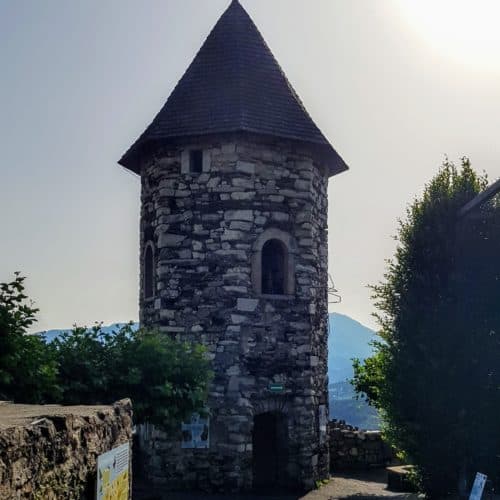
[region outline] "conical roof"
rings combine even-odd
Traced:
[[[230,6],[221,17],[163,107],[151,124],[120,160],[120,164],[134,171],[139,172],[139,151],[142,145],[152,141],[162,141],[191,136],[237,132],[248,132],[305,142],[316,146],[326,154],[332,175],[348,168],[310,117],[251,18],[237,0],[233,0]]]

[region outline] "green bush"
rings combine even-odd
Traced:
[[[91,329],[77,328],[55,340],[52,345],[59,368],[59,378],[63,401],[67,404],[85,404],[110,403],[120,398],[129,397],[133,400],[135,423],[149,422],[164,428],[174,425],[188,415],[203,409],[211,376],[210,368],[203,346],[175,340],[160,332],[142,329],[135,331],[128,325],[113,333],[104,333],[98,325]]]
[[[108,404],[125,397],[131,398],[134,406],[134,419],[136,423],[148,422],[168,430],[193,412],[203,412],[211,377],[210,364],[201,345],[178,341],[160,332],[142,329],[135,331],[129,324],[113,333],[105,333],[99,324],[90,329],[78,327],[49,344],[37,335],[28,335],[27,330],[35,323],[38,310],[29,303],[24,291],[24,278],[17,274],[11,283],[0,283],[0,398],[22,403]]]

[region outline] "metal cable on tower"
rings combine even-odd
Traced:
[[[336,304],[341,303],[342,299],[342,298],[335,286],[332,276],[328,274],[329,285],[327,290],[329,298],[328,303],[331,304]]]

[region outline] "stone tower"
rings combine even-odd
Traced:
[[[141,271],[140,323],[158,327],[166,334],[206,344],[215,375],[208,402],[209,419],[183,424],[182,437],[166,436],[152,428],[142,429],[143,454],[151,481],[170,487],[235,490],[289,486],[307,489],[329,472],[326,427],[328,415],[327,380],[327,188],[329,178],[348,168],[313,122],[250,17],[238,2],[234,0],[215,26],[196,57],[153,122],[119,161],[121,165],[141,176],[142,190],[140,267]]]

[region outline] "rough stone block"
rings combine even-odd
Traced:
[[[278,222],[285,222],[289,220],[289,214],[281,212],[273,212],[271,215],[273,220],[277,221]]]
[[[245,173],[251,175],[255,174],[255,164],[253,163],[242,161],[238,161],[236,165],[236,170],[239,172]]]
[[[227,292],[232,293],[243,294],[247,294],[249,289],[245,286],[229,285],[227,285],[222,288]]]
[[[311,186],[310,181],[306,180],[303,180],[297,179],[294,184],[294,188],[298,191],[306,191],[310,190]]]
[[[238,365],[234,365],[225,371],[228,376],[236,376],[240,374],[240,366]]]
[[[252,179],[236,178],[232,179],[232,186],[242,189],[253,189],[255,185],[255,181]]]
[[[247,321],[247,317],[242,315],[232,314],[231,315],[231,322],[236,325],[238,325]]]
[[[160,312],[160,319],[174,319],[175,317],[175,310],[162,309]]]
[[[220,182],[220,177],[212,177],[207,183],[207,188],[214,188],[218,186]]]
[[[222,250],[217,250],[215,251],[216,255],[218,255],[224,257],[228,257],[233,256],[237,258],[238,260],[245,261],[247,260],[247,255],[245,251],[241,250],[232,250],[220,249]]]
[[[182,242],[186,239],[186,236],[182,235],[167,233],[160,233],[158,241],[158,248],[175,247],[180,246]]]
[[[250,312],[254,312],[256,309],[258,305],[259,301],[256,299],[238,298],[237,303],[237,309],[240,311]]]
[[[252,222],[254,219],[253,211],[251,210],[230,210],[225,213],[224,218],[231,221],[234,220]]]
[[[309,247],[313,246],[313,240],[309,238],[304,238],[299,240],[299,246],[309,246]]]
[[[256,191],[248,191],[244,192],[233,192],[231,195],[231,199],[235,200],[236,201],[246,201],[254,199],[256,195]]]
[[[269,195],[268,197],[269,201],[276,203],[282,203],[284,200],[286,198],[282,195]]]
[[[236,144],[234,143],[226,143],[221,145],[221,150],[224,155],[227,154],[235,153],[236,151]]]
[[[248,222],[236,221],[231,221],[230,225],[230,229],[232,230],[245,231],[250,231],[252,227],[252,224]]]
[[[164,326],[166,327],[160,327],[160,330],[165,332],[168,333],[172,333],[174,334],[179,333],[183,333],[185,332],[185,328],[184,327]]]
[[[239,240],[243,239],[245,235],[241,231],[231,230],[226,229],[222,235],[221,237],[221,241],[230,241]]]

